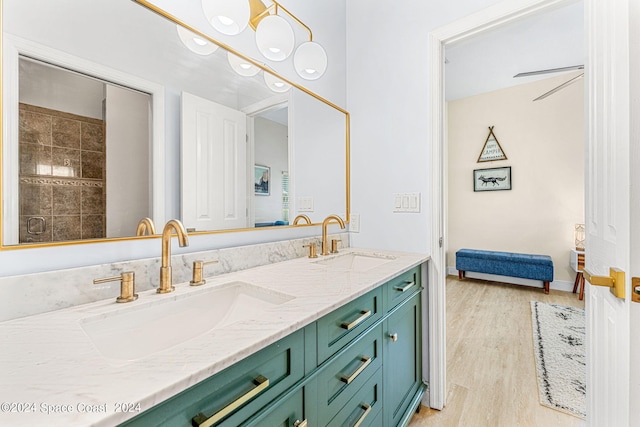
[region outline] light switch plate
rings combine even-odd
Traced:
[[[355,213],[351,213],[350,216],[349,231],[359,233],[360,231],[360,214]]]
[[[393,212],[404,213],[420,213],[420,192],[416,193],[394,193],[394,207]]]
[[[309,197],[301,197],[299,198],[298,199],[298,209],[296,209],[300,212],[314,212],[314,202],[313,198]]]

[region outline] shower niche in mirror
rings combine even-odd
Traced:
[[[190,36],[174,17],[145,8],[144,1],[80,0],[1,0],[3,15],[3,50],[2,219],[2,247],[133,238],[139,220],[147,216],[160,225],[170,218],[181,218],[187,228],[200,232],[258,229],[285,224],[298,213],[298,200],[313,201],[314,211],[306,212],[316,223],[332,212],[348,216],[348,113],[305,89],[258,67],[249,76],[238,67],[238,55],[219,46],[203,55],[187,47]],[[190,99],[203,100],[207,104],[239,113],[234,123],[193,108]],[[269,194],[255,195],[253,174],[256,163],[270,167]],[[205,33],[209,43],[216,38],[204,19],[187,24]],[[72,79],[85,80],[81,90],[67,86]],[[68,106],[89,103],[90,111]],[[96,93],[95,100],[85,101],[88,93]],[[130,99],[113,103],[126,94]]]

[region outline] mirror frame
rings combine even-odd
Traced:
[[[344,222],[348,224],[350,220],[350,113],[346,110],[311,91],[305,87],[280,75],[271,69],[225,44],[205,34],[175,17],[159,7],[146,0],[132,0],[136,3],[189,30],[212,43],[244,59],[265,72],[269,73],[345,115],[345,180],[346,184],[345,193],[345,215]],[[134,241],[142,239],[152,239],[161,238],[160,234],[140,236],[76,240],[54,242],[4,245],[4,229],[2,221],[4,207],[0,211],[0,251],[62,246],[123,241]],[[0,130],[0,200],[3,200],[3,143],[4,129],[3,116],[4,92],[2,83],[4,74],[2,56],[3,55],[4,31],[3,1],[0,0]],[[303,226],[321,226],[321,221],[316,223],[295,225],[243,228],[234,229],[190,232],[190,236],[266,230],[285,229]]]

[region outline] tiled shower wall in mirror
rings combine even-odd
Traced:
[[[19,151],[20,161],[19,176],[20,224],[19,243],[50,242],[105,237],[106,217],[105,138],[105,122],[101,120],[19,103]]]

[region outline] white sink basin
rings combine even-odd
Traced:
[[[356,253],[346,253],[344,254],[335,256],[317,261],[314,263],[330,266],[334,268],[353,271],[366,271],[389,262],[395,259],[395,257],[383,255]]]
[[[121,360],[134,360],[145,357],[199,336],[213,329],[222,328],[240,320],[260,319],[266,311],[290,300],[295,297],[246,283],[236,281],[213,287],[209,289],[154,302],[140,304],[132,303],[120,310],[110,313],[82,319],[79,324],[105,358]],[[156,295],[148,295],[149,300]]]

